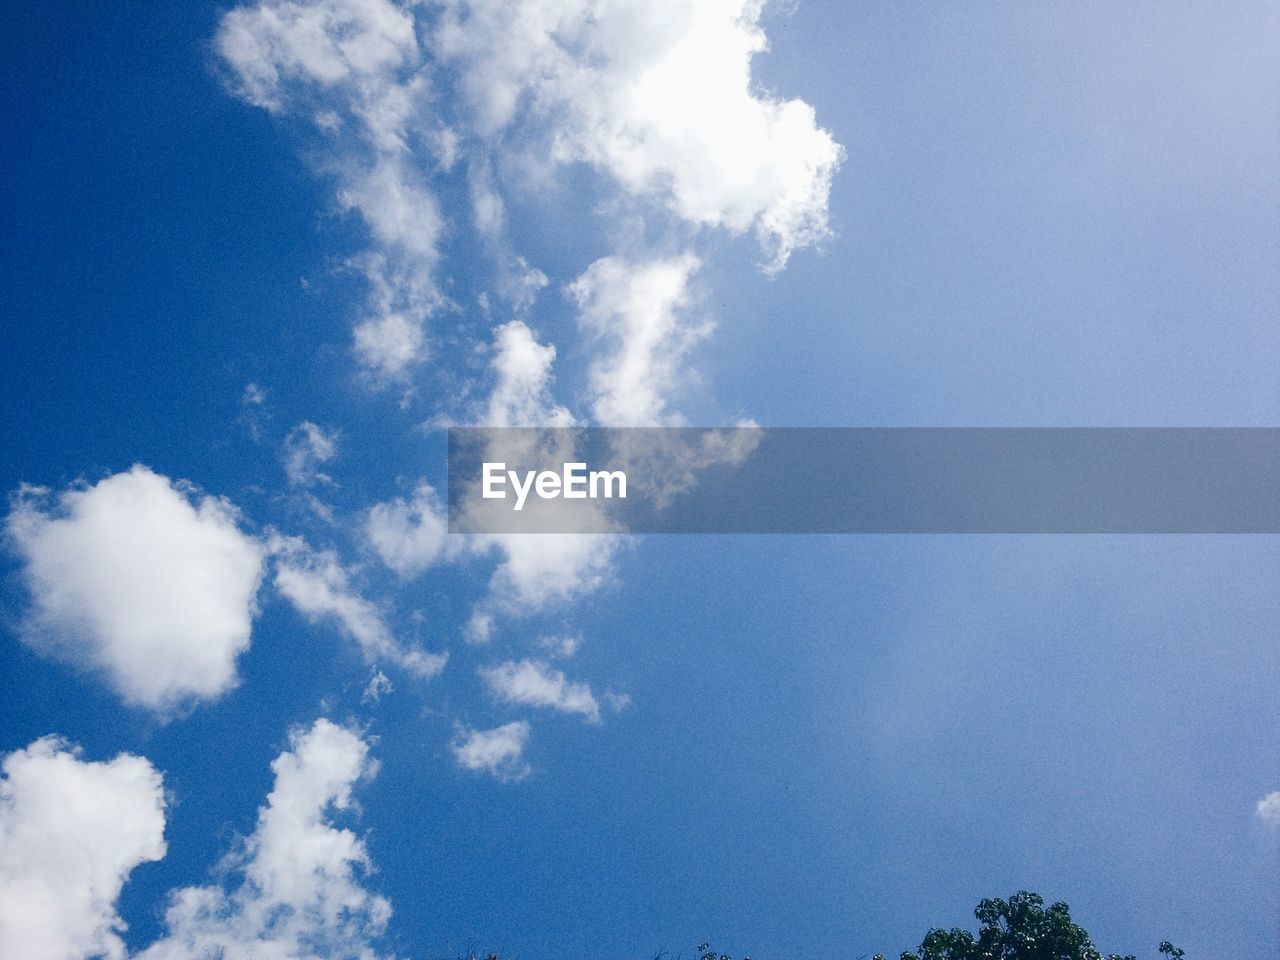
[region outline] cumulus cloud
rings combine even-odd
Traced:
[[[597,260],[568,289],[579,308],[579,325],[583,332],[602,347],[590,364],[589,376],[594,418],[600,425],[622,427],[679,425],[679,418],[667,414],[667,400],[680,381],[679,363],[693,345],[711,333],[712,323],[689,317],[689,280],[700,264],[696,257],[689,254],[634,264],[613,256]]]
[[[350,574],[333,551],[316,551],[299,538],[285,538],[276,536],[271,544],[275,559],[274,585],[296,609],[311,621],[332,620],[344,634],[357,642],[369,663],[388,662],[424,679],[439,674],[447,663],[447,653],[429,653],[421,649],[404,646],[396,640],[377,606],[359,594],[351,582]]]
[[[471,107],[473,127],[480,138],[543,136],[559,162],[586,162],[609,175],[627,194],[655,198],[684,221],[740,233],[753,229],[766,252],[769,269],[780,269],[794,250],[813,244],[828,234],[828,202],[832,178],[844,156],[830,132],[818,126],[813,108],[799,99],[779,99],[760,91],[751,76],[751,58],[768,48],[760,22],[764,0],[620,0],[568,0],[534,5],[513,0],[449,0],[429,42],[437,58],[460,72],[459,87]]]
[[[140,864],[161,859],[165,855],[162,777],[145,758],[122,754],[107,762],[84,761],[79,750],[51,735],[5,757],[0,778],[0,955],[9,960],[81,960],[91,956],[122,960],[126,952],[118,934],[126,928],[116,909],[116,900],[131,871]]]
[[[519,661],[509,661],[490,667],[480,667],[479,674],[495,697],[508,703],[549,708],[565,713],[576,713],[594,723],[600,720],[600,707],[588,684],[569,681],[563,672],[542,661],[526,659]]]
[[[322,465],[329,462],[337,455],[338,431],[328,431],[308,421],[303,421],[288,434],[284,442],[282,460],[288,481],[291,486],[306,487],[318,484],[331,484],[333,480],[320,469]]]
[[[483,424],[490,427],[566,427],[574,425],[574,418],[566,408],[555,403],[551,396],[552,370],[557,351],[553,345],[539,343],[530,327],[521,321],[511,321],[495,329],[491,366],[495,379]]]
[[[222,864],[228,878],[224,884],[182,888],[171,894],[164,920],[164,936],[139,955],[139,960],[190,960],[204,956],[255,957],[264,960],[315,960],[345,958],[372,960],[377,956],[372,944],[383,932],[392,910],[387,900],[365,888],[364,878],[373,868],[364,842],[353,831],[333,825],[333,815],[351,809],[353,785],[374,773],[367,742],[352,732],[323,719],[291,736],[290,749],[273,761],[274,786],[259,814],[256,828]]]
[[[15,497],[5,525],[10,544],[22,563],[22,576],[31,596],[31,608],[21,627],[21,638],[33,648],[66,662],[82,664],[99,673],[126,702],[166,713],[188,702],[219,697],[237,683],[236,658],[248,647],[265,554],[259,542],[239,529],[237,511],[225,500],[200,494],[188,484],[174,482],[140,465],[90,485],[55,494],[44,488],[23,487]]]
[[[344,208],[359,213],[382,248],[411,255],[424,263],[430,264],[437,255],[436,246],[440,225],[440,215],[435,198],[422,183],[415,182],[416,175],[402,162],[381,158],[373,169],[352,178],[339,193],[339,201]]]
[[[524,779],[532,770],[522,757],[530,732],[530,725],[524,721],[517,721],[487,730],[461,729],[452,744],[452,751],[458,765],[467,770],[489,774],[504,782]]]
[[[1257,803],[1256,810],[1257,815],[1265,822],[1273,826],[1280,827],[1280,791],[1276,791],[1267,795]]]
[[[447,531],[448,523],[443,502],[433,488],[424,482],[417,487],[411,500],[400,498],[377,504],[368,511],[365,522],[365,534],[371,546],[384,563],[402,577],[410,578],[418,575],[438,561],[456,553]]]

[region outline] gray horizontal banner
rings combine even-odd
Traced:
[[[765,428],[745,426],[725,428],[454,428],[449,430],[449,530],[459,533],[1280,533],[1280,428]]]

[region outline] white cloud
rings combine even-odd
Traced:
[[[375,668],[361,698],[361,703],[379,703],[383,695],[393,692],[394,686],[389,677],[379,669]]]
[[[410,502],[400,498],[377,504],[368,511],[365,523],[365,535],[382,562],[402,577],[410,578],[418,575],[438,561],[456,553],[447,531],[448,522],[443,503],[433,488],[424,482],[417,487]]]
[[[232,875],[226,884],[182,888],[172,893],[164,921],[165,935],[138,956],[138,960],[196,960],[205,956],[253,957],[259,960],[374,959],[373,941],[382,934],[392,909],[386,899],[369,891],[361,881],[373,869],[365,845],[353,831],[333,826],[332,814],[352,808],[352,786],[375,771],[368,756],[369,744],[352,732],[321,718],[309,729],[292,734],[290,748],[273,762],[274,784],[252,834],[224,861],[223,869]]]
[[[768,47],[760,22],[763,0],[564,0],[534,4],[510,0],[451,0],[430,39],[437,58],[458,68],[479,138],[543,136],[561,162],[585,161],[608,173],[630,195],[657,198],[672,212],[690,223],[756,233],[774,270],[783,267],[792,251],[817,242],[827,234],[830,184],[844,154],[829,132],[817,126],[813,108],[799,99],[782,100],[761,92],[751,78],[751,59]]]
[[[464,628],[464,637],[469,644],[485,644],[491,640],[495,624],[492,612],[481,610],[476,610],[472,614]]]
[[[6,525],[10,542],[23,564],[23,577],[33,604],[21,630],[22,639],[38,651],[98,671],[126,702],[166,713],[194,700],[216,698],[237,684],[236,657],[248,647],[263,567],[263,550],[258,541],[239,530],[237,512],[226,500],[205,496],[139,465],[87,487],[69,489],[56,496],[46,489],[25,487],[16,494]]]
[[[609,534],[511,534],[475,536],[469,541],[472,551],[498,550],[505,556],[490,581],[490,604],[508,613],[540,609],[597,589],[609,576],[620,539]],[[538,343],[531,329],[521,321],[511,321],[495,330],[495,346],[491,364],[496,379],[482,423],[491,427],[569,427],[576,422],[568,409],[555,403],[550,394],[555,347]],[[492,627],[492,610],[480,613],[481,622],[486,623],[485,638]],[[521,459],[493,452],[486,459]],[[510,437],[509,443],[521,444],[521,437]]]
[[[1267,795],[1257,803],[1256,811],[1258,816],[1265,822],[1271,825],[1280,827],[1280,791],[1276,791]]]
[[[353,348],[359,360],[374,376],[375,380],[390,382],[400,379],[409,367],[425,358],[425,333],[421,318],[413,313],[394,311],[383,311],[360,322],[353,331]]]
[[[516,534],[478,536],[477,541],[497,546],[505,557],[491,578],[490,593],[494,602],[505,612],[535,611],[566,602],[597,589],[609,581],[614,568],[614,559],[623,539],[613,534]]]
[[[290,84],[300,82],[328,89],[345,82],[378,84],[387,73],[417,61],[417,46],[412,15],[397,4],[380,0],[319,0],[313,3],[290,0],[266,0],[256,6],[233,9],[224,16],[214,45],[236,75],[237,91],[246,101],[274,112],[282,111],[290,95]]]
[[[679,364],[690,347],[711,333],[712,323],[688,317],[689,280],[700,264],[691,254],[633,264],[613,256],[595,261],[568,289],[579,308],[579,328],[602,347],[590,365],[589,376],[594,418],[601,425],[622,427],[679,425],[679,419],[667,413],[667,401],[681,380]]]
[[[488,730],[461,729],[451,746],[456,762],[463,768],[471,771],[487,773],[502,781],[523,780],[532,770],[523,758],[523,751],[529,737],[530,727],[526,721],[517,721]]]
[[[495,328],[487,405],[464,407],[464,418],[488,426],[573,426],[578,420],[553,392],[554,346],[539,341],[523,317],[548,279],[519,255],[508,237],[503,176],[542,156],[542,167],[523,180],[528,196],[537,201],[561,164],[585,163],[602,173],[618,190],[599,208],[677,220],[693,226],[755,233],[766,251],[769,269],[780,269],[793,250],[819,241],[827,232],[829,185],[843,153],[807,104],[763,92],[751,76],[752,57],[766,49],[759,0],[445,0],[431,5],[381,0],[258,0],[224,15],[215,45],[230,70],[233,89],[250,104],[299,119],[312,128],[309,153],[333,181],[335,205],[358,215],[369,229],[370,251],[352,261],[368,280],[369,312],[354,327],[355,356],[374,381],[403,383],[430,352],[426,322],[447,301],[435,279],[444,234],[443,212],[430,182],[437,172],[464,163],[469,201],[464,205],[491,262],[490,288],[481,294],[482,311],[517,317]],[[710,331],[709,321],[695,315],[689,285],[700,261],[691,253],[665,257],[600,258],[570,288],[580,308],[580,327],[596,351],[588,366],[591,415],[600,423],[671,424],[681,422],[669,407],[692,373],[683,366],[689,349]],[[475,537],[464,548],[473,553],[494,550],[502,556],[471,635],[478,639],[491,631],[494,615],[542,609],[599,588],[611,575],[620,538],[599,534]],[[451,553],[441,546],[435,512],[419,495],[374,507],[366,521],[366,534],[379,556],[402,576],[412,577]],[[350,613],[352,604],[325,601],[350,631],[370,618]],[[677,233],[687,240],[690,230],[677,222]]]
[[[145,758],[123,754],[107,762],[83,761],[78,750],[50,735],[5,757],[0,782],[0,955],[9,960],[80,960],[92,956],[120,960],[126,955],[118,934],[125,929],[115,907],[123,884],[137,865],[164,857],[164,799],[161,776]]]
[[[356,325],[353,344],[356,357],[377,382],[396,382],[426,356],[425,321],[442,300],[433,279],[443,221],[437,200],[425,181],[430,153],[454,153],[456,138],[429,118],[429,95],[412,10],[389,0],[266,0],[231,10],[222,19],[214,45],[231,72],[233,90],[246,101],[275,113],[300,115],[314,123],[322,146],[312,151],[320,168],[335,180],[335,201],[341,209],[356,213],[366,224],[377,249],[359,262],[370,286],[368,315]]]
[[[815,243],[828,233],[828,193],[843,151],[804,101],[780,99],[759,89],[751,74],[752,57],[767,49],[759,0],[549,0],[449,0],[437,5],[379,0],[260,0],[225,13],[214,41],[235,93],[250,104],[312,124],[315,134],[307,152],[334,183],[335,204],[363,219],[375,246],[360,262],[370,285],[368,313],[354,328],[354,355],[377,383],[403,382],[428,353],[426,322],[445,300],[434,279],[445,221],[429,177],[467,155],[473,222],[490,247],[497,291],[519,314],[547,280],[515,253],[505,239],[505,206],[492,172],[514,156],[544,156],[558,163],[586,162],[609,176],[627,197],[656,199],[663,208],[694,225],[757,233],[771,269],[781,268],[793,250]]]
[[[361,215],[380,251],[356,260],[371,289],[365,316],[355,327],[352,344],[357,357],[377,383],[403,380],[411,367],[427,358],[426,321],[443,301],[433,278],[444,220],[436,199],[412,165],[405,158],[381,156],[372,161],[348,161],[341,167],[338,201],[343,209]]]
[[[563,672],[542,661],[526,659],[519,661],[508,661],[492,667],[482,667],[478,672],[495,697],[506,702],[520,705],[552,708],[560,712],[580,714],[590,722],[598,722],[600,718],[600,707],[588,684],[569,681]]]
[[[582,644],[582,637],[578,635],[565,635],[561,636],[544,636],[539,638],[538,644],[550,652],[551,656],[556,656],[568,658],[574,656]]]
[[[300,539],[277,537],[270,542],[275,559],[274,585],[297,610],[314,623],[326,618],[333,620],[342,632],[357,642],[369,663],[390,662],[420,677],[431,677],[441,673],[447,661],[447,654],[433,654],[417,648],[406,648],[396,640],[377,606],[360,595],[351,583],[350,575],[333,551],[315,551]]]
[[[271,415],[266,405],[267,397],[266,391],[257,383],[251,382],[244,387],[240,403],[241,407],[238,421],[246,427],[251,439],[256,443],[261,442],[265,425]]]
[[[617,713],[619,713],[627,709],[632,705],[633,701],[629,694],[612,691],[606,691],[603,696],[610,709]]]
[[[543,272],[529,265],[525,258],[515,253],[507,236],[505,201],[495,185],[491,165],[484,161],[475,161],[468,167],[468,182],[470,187],[472,220],[479,235],[485,240],[496,269],[494,290],[517,315],[527,313],[540,291],[548,285],[549,279]]]
[[[428,271],[415,265],[395,264],[385,255],[368,255],[355,261],[371,288],[366,317],[353,330],[353,348],[358,360],[376,384],[402,381],[412,367],[427,357],[426,320],[441,300]]]
[[[411,255],[426,266],[432,264],[437,256],[436,246],[442,223],[437,201],[422,183],[417,182],[418,175],[402,161],[383,158],[371,169],[349,177],[338,198],[343,208],[359,212],[381,247]]]
[[[321,465],[329,462],[337,455],[338,431],[328,431],[308,421],[303,421],[288,434],[284,442],[282,459],[288,481],[291,486],[307,487],[317,484],[332,484],[332,479],[320,470]]]
[[[496,382],[490,397],[483,425],[491,427],[565,427],[573,425],[574,419],[568,410],[553,401],[550,391],[552,379],[551,369],[556,355],[555,346],[538,342],[532,330],[522,321],[512,321],[497,328],[494,333],[494,351],[491,363]]]

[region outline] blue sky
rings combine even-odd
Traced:
[[[238,7],[159,3],[144,11],[12,4],[4,15],[3,485],[8,494],[0,662],[5,894],[23,905],[22,956],[83,958],[111,950],[114,919],[127,955],[180,959],[215,941],[260,957],[445,956],[473,945],[527,958],[689,951],[702,940],[765,960],[809,953],[854,956],[912,948],[928,926],[966,924],[976,900],[1026,887],[1068,902],[1105,950],[1150,952],[1166,936],[1197,957],[1273,957],[1280,942],[1276,868],[1279,777],[1280,548],[1273,537],[658,537],[561,553],[437,536],[428,486],[443,488],[443,424],[556,420],[785,425],[1253,426],[1280,420],[1280,69],[1277,12],[1267,3],[1034,6],[804,3],[759,14],[770,45],[740,78],[752,11],[729,3],[593,6],[565,1],[550,46],[501,4],[264,3]],[[705,97],[641,89],[635,76],[685,43],[697,55],[670,68]],[[194,887],[217,909],[165,916],[173,892]],[[38,890],[89,890],[97,892],[41,908]],[[773,108],[794,98],[810,106],[783,125]],[[286,852],[330,851],[307,868]]]

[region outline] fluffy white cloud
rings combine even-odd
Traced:
[[[233,9],[224,16],[214,45],[236,74],[239,93],[249,102],[274,112],[283,111],[291,82],[304,81],[326,88],[348,81],[378,81],[388,72],[417,61],[417,46],[412,15],[397,4],[380,0],[316,0],[305,2],[268,0],[256,6]]]
[[[321,470],[321,465],[329,462],[337,455],[338,431],[328,431],[308,421],[303,421],[288,434],[284,442],[282,459],[289,485],[304,487],[320,484],[332,484],[332,479]]]
[[[275,559],[274,584],[283,596],[301,613],[314,623],[326,618],[333,620],[342,632],[357,642],[369,663],[390,662],[420,677],[434,676],[443,671],[448,654],[436,654],[401,645],[394,637],[377,606],[360,595],[351,583],[350,575],[333,551],[314,551],[298,538],[274,537],[271,544]]]
[[[164,857],[164,799],[161,776],[145,758],[123,754],[107,762],[85,762],[77,750],[51,735],[5,757],[0,782],[0,955],[9,960],[80,960],[92,956],[119,960],[126,955],[118,934],[124,927],[115,906],[123,884],[137,865]]]
[[[490,427],[569,427],[575,420],[567,409],[555,403],[551,397],[552,369],[556,354],[554,345],[539,343],[531,329],[522,321],[512,321],[497,328],[494,333],[494,349],[491,364],[495,379],[483,425]]]
[[[374,168],[350,177],[339,193],[339,201],[344,208],[359,213],[382,248],[407,254],[426,265],[432,265],[437,255],[436,245],[442,222],[436,199],[419,180],[419,176],[403,160],[379,159]]]
[[[6,525],[9,540],[23,564],[22,575],[33,602],[20,633],[25,642],[53,657],[94,669],[126,702],[164,712],[194,700],[215,698],[236,685],[236,657],[248,647],[264,559],[261,543],[239,530],[236,510],[225,500],[198,494],[189,484],[175,483],[141,465],[87,487],[69,489],[56,496],[46,489],[25,487],[16,494]]]
[[[530,725],[524,721],[517,721],[488,730],[463,729],[459,731],[452,745],[452,751],[459,766],[470,771],[487,773],[504,782],[524,779],[532,770],[522,757],[530,732]]]
[[[680,419],[667,414],[667,400],[680,381],[679,363],[691,346],[711,333],[712,323],[688,317],[690,279],[700,263],[692,254],[632,264],[615,256],[598,259],[568,289],[579,308],[579,327],[601,347],[589,368],[594,420],[602,425],[622,427],[678,425]]]
[[[545,280],[502,242],[504,205],[492,177],[494,161],[515,154],[541,154],[563,163],[585,162],[606,173],[629,196],[655,199],[685,222],[741,233],[753,229],[766,251],[769,269],[781,269],[793,250],[815,243],[827,234],[830,185],[844,153],[806,102],[767,95],[751,79],[751,60],[768,46],[760,22],[763,0],[545,0],[449,0],[439,5],[377,0],[260,0],[225,13],[214,41],[235,92],[252,105],[311,122],[318,141],[309,152],[335,183],[336,204],[364,219],[376,248],[362,263],[371,285],[370,314],[357,325],[353,344],[360,362],[380,381],[400,380],[426,356],[425,320],[443,301],[433,278],[445,218],[427,180],[435,169],[450,168],[464,149],[470,173],[473,222],[492,243],[501,295],[522,310]],[[445,125],[443,98],[431,88],[435,73],[461,93],[448,99],[449,118],[465,135]]]
[[[1256,813],[1263,821],[1274,826],[1280,827],[1280,791],[1276,791],[1267,795],[1257,803]]]
[[[456,553],[447,531],[448,523],[444,505],[435,490],[424,482],[417,487],[410,502],[400,498],[377,504],[369,510],[365,522],[365,534],[370,544],[383,562],[402,577],[415,577],[438,561]]]
[[[610,534],[517,534],[478,536],[477,543],[495,545],[504,555],[490,582],[490,594],[493,603],[505,613],[535,611],[566,602],[593,591],[608,582],[613,571],[615,557],[623,541],[621,537]]]
[[[511,130],[517,138],[540,132],[550,143],[553,156],[564,162],[585,161],[608,173],[629,194],[656,197],[683,220],[740,233],[752,228],[766,250],[771,270],[783,267],[792,252],[827,235],[829,187],[844,153],[829,132],[817,126],[814,110],[801,100],[780,100],[761,92],[751,78],[751,58],[768,47],[760,22],[764,0],[567,0],[527,3],[516,0],[449,0],[429,42],[436,57],[460,70],[459,87],[471,105],[478,136],[489,139]]]
[[[479,674],[495,697],[508,703],[551,708],[561,712],[580,714],[590,722],[598,722],[600,718],[600,707],[588,684],[569,681],[563,672],[542,661],[527,659],[519,661],[509,661],[490,667],[480,667]]]
[[[290,749],[273,761],[274,786],[260,812],[255,830],[223,864],[237,883],[183,888],[172,893],[165,917],[165,935],[139,955],[139,960],[195,960],[206,956],[253,957],[257,960],[371,960],[377,955],[371,943],[382,934],[392,909],[386,899],[367,890],[361,879],[373,869],[364,843],[354,832],[333,825],[332,814],[350,809],[352,786],[375,771],[368,756],[369,744],[354,733],[321,718],[309,729],[292,734]]]

